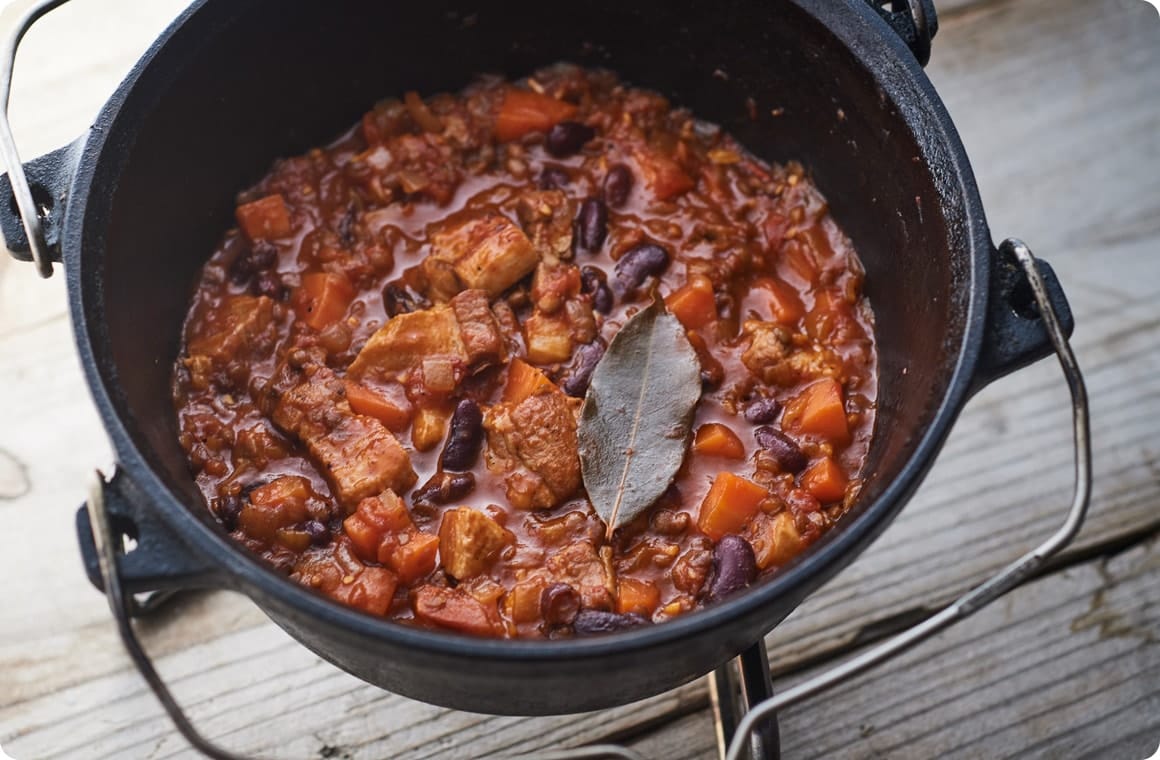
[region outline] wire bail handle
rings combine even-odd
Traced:
[[[52,255],[45,238],[42,212],[33,196],[12,132],[8,112],[16,53],[22,39],[31,26],[45,14],[68,0],[14,0],[0,15],[0,28],[4,29],[3,49],[0,53],[0,158],[6,166],[14,197],[28,241],[31,255],[37,271],[43,279],[53,275]]]

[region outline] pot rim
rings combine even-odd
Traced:
[[[148,464],[131,437],[116,408],[112,383],[99,368],[96,348],[103,333],[86,315],[101,303],[102,293],[85,287],[82,254],[87,208],[97,169],[123,104],[158,54],[210,0],[196,0],[159,36],[105,105],[85,141],[66,207],[61,238],[75,339],[90,390],[122,469],[150,500],[149,506],[181,540],[223,570],[223,587],[240,591],[261,607],[291,608],[358,636],[433,655],[484,657],[494,662],[523,661],[546,662],[629,655],[714,629],[773,605],[775,599],[803,597],[854,559],[889,523],[921,482],[969,395],[984,336],[991,244],[976,183],[965,151],[943,103],[909,49],[865,3],[858,0],[787,0],[827,29],[858,60],[912,131],[925,164],[940,161],[952,172],[940,186],[940,206],[960,201],[969,267],[969,289],[961,340],[947,387],[925,431],[912,448],[898,476],[871,503],[860,505],[792,564],[746,592],[725,601],[658,624],[600,636],[558,640],[488,639],[401,624],[357,611],[290,581],[198,517]],[[113,144],[110,149],[128,151],[124,144]]]

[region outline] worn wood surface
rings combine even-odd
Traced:
[[[1091,520],[1063,568],[909,656],[783,716],[786,757],[938,756],[1147,757],[1160,740],[1159,558],[1154,536],[1160,527],[1160,448],[1153,434],[1160,397],[1160,263],[1160,21],[1144,3],[1125,0],[961,0],[946,4],[930,73],[955,118],[974,164],[995,237],[1016,233],[1054,265],[1068,292],[1078,324],[1074,344],[1092,395],[1097,477]],[[122,654],[101,597],[86,584],[77,559],[71,523],[93,468],[108,465],[109,453],[74,357],[60,278],[41,283],[29,268],[0,259],[0,515],[6,518],[0,576],[0,743],[15,758],[191,756]],[[654,757],[711,758],[711,736],[702,685],[696,683],[635,705],[594,714],[529,720],[457,713],[409,701],[364,685],[307,653],[238,596],[204,593],[189,597],[142,625],[142,636],[198,725],[227,745],[273,757],[468,757],[624,738]],[[998,382],[971,401],[920,493],[875,545],[770,636],[772,666],[785,684],[892,631],[996,569],[1051,531],[1069,497],[1071,467],[1066,393],[1053,362],[1045,362]],[[78,135],[132,62],[183,4],[178,0],[72,2],[31,32],[20,60],[12,106],[17,137],[29,158]]]

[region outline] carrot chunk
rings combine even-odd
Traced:
[[[357,414],[368,416],[377,419],[393,432],[402,432],[411,423],[412,408],[401,386],[396,386],[399,392],[394,394],[377,389],[371,389],[363,385],[347,380],[345,382],[346,396],[352,410]]]
[[[349,280],[342,274],[327,272],[315,272],[303,276],[301,285],[294,293],[293,303],[297,317],[314,329],[319,330],[342,318],[354,297],[354,290]]]
[[[503,401],[508,403],[517,404],[529,397],[554,390],[555,386],[551,382],[539,369],[519,359],[513,359],[509,366],[507,381],[503,393]]]
[[[715,541],[728,534],[737,533],[759,509],[760,503],[770,495],[765,488],[746,479],[727,472],[718,473],[702,504],[698,520],[698,528]]]
[[[701,454],[740,460],[745,458],[745,449],[743,443],[733,430],[721,423],[707,423],[699,428],[695,436],[693,447],[694,452]]]
[[[576,106],[543,94],[513,88],[506,91],[497,116],[495,128],[496,139],[501,142],[516,140],[532,132],[545,132],[558,123],[574,116],[576,112]]]
[[[660,593],[658,588],[652,583],[629,578],[621,578],[618,583],[618,593],[616,607],[616,611],[621,614],[636,613],[650,619],[660,602]]]
[[[394,546],[385,559],[385,564],[393,570],[404,584],[409,584],[429,574],[435,569],[437,552],[439,547],[439,538],[434,535],[416,532],[410,535],[405,542]]]
[[[801,486],[822,503],[827,503],[839,501],[844,497],[847,483],[846,475],[840,466],[830,457],[825,457],[817,462],[802,473],[800,477]]]
[[[832,378],[825,378],[807,387],[796,397],[787,403],[783,419],[783,425],[798,432],[820,436],[835,444],[842,445],[849,442],[849,428],[844,406],[843,392],[839,383]]]
[[[236,210],[236,218],[240,228],[250,240],[278,238],[287,236],[293,231],[289,211],[281,194],[273,194],[240,206]]]
[[[412,594],[412,603],[416,618],[423,622],[479,636],[495,636],[502,630],[498,612],[493,606],[489,608],[460,588],[454,589],[427,585],[421,587]]]
[[[711,279],[702,275],[692,275],[686,284],[665,298],[666,308],[688,329],[696,329],[712,322],[717,318],[716,302]]]
[[[260,540],[271,541],[276,538],[280,529],[288,528],[307,519],[306,503],[311,493],[309,481],[299,476],[283,476],[253,490],[248,501],[243,506],[238,518],[238,526],[249,536]]]
[[[414,526],[403,500],[388,490],[383,495],[365,498],[358,505],[355,511],[343,521],[344,530],[351,541],[359,557],[367,561],[378,561],[380,548],[384,542],[390,539],[397,533],[408,533],[413,530]]]
[[[794,325],[805,314],[803,305],[795,290],[784,283],[772,278],[763,278],[759,284],[769,295],[768,303],[772,319],[782,325]]]

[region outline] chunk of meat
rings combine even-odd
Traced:
[[[539,259],[536,249],[520,227],[501,214],[489,212],[444,228],[432,235],[431,250],[422,267],[431,285],[431,297],[436,300],[446,300],[462,289],[482,289],[490,297],[496,297],[532,271]]]
[[[450,300],[449,304],[397,315],[372,335],[348,369],[348,377],[357,379],[372,371],[384,379],[421,366],[424,361],[443,358],[450,360],[460,380],[465,374],[502,361],[506,355],[505,343],[496,318],[489,306],[487,296],[482,290],[464,290]]]
[[[416,590],[412,595],[412,606],[417,619],[426,623],[479,636],[497,636],[503,631],[502,623],[496,606],[488,606],[475,597],[460,588],[455,589],[426,585]]]
[[[191,358],[208,357],[214,365],[220,366],[272,346],[276,336],[272,330],[274,303],[268,296],[235,295],[223,299],[222,306],[207,315],[205,326],[198,327],[193,334],[198,336],[189,343],[188,352]]]
[[[280,429],[301,439],[330,482],[337,498],[349,512],[355,508],[360,500],[388,489],[403,493],[418,480],[407,453],[386,427],[376,419],[354,414],[345,398],[343,382],[329,369],[320,365],[305,367],[303,381],[279,396],[271,418]]]
[[[749,342],[740,360],[753,374],[764,382],[785,386],[793,385],[804,380],[839,374],[842,361],[833,351],[825,347],[795,346],[787,330],[776,324],[752,320],[743,325],[742,332]]]
[[[305,554],[299,561],[290,577],[301,585],[316,589],[338,601],[375,615],[384,616],[391,607],[398,581],[395,574],[385,568],[365,565],[353,552],[349,541],[340,538],[333,551]]]
[[[584,608],[607,610],[612,608],[616,596],[615,577],[611,567],[611,550],[606,546],[603,551],[608,556],[601,556],[593,544],[587,541],[578,541],[551,555],[546,566],[549,574],[554,582],[567,583],[579,593]]]
[[[517,215],[521,225],[541,259],[571,259],[573,236],[573,220],[575,216],[575,203],[559,190],[528,191],[521,195],[516,207]]]
[[[490,517],[482,512],[466,507],[461,507],[444,513],[439,531],[440,554],[444,569],[451,577],[461,580],[477,576],[487,571],[503,549],[514,541],[514,536]]]
[[[523,509],[551,508],[562,502],[579,488],[581,478],[574,406],[563,392],[551,385],[540,385],[537,392],[516,402],[503,402],[490,407],[484,415],[484,425],[488,436],[487,467],[495,473],[506,473],[505,481],[507,498],[513,506]]]

